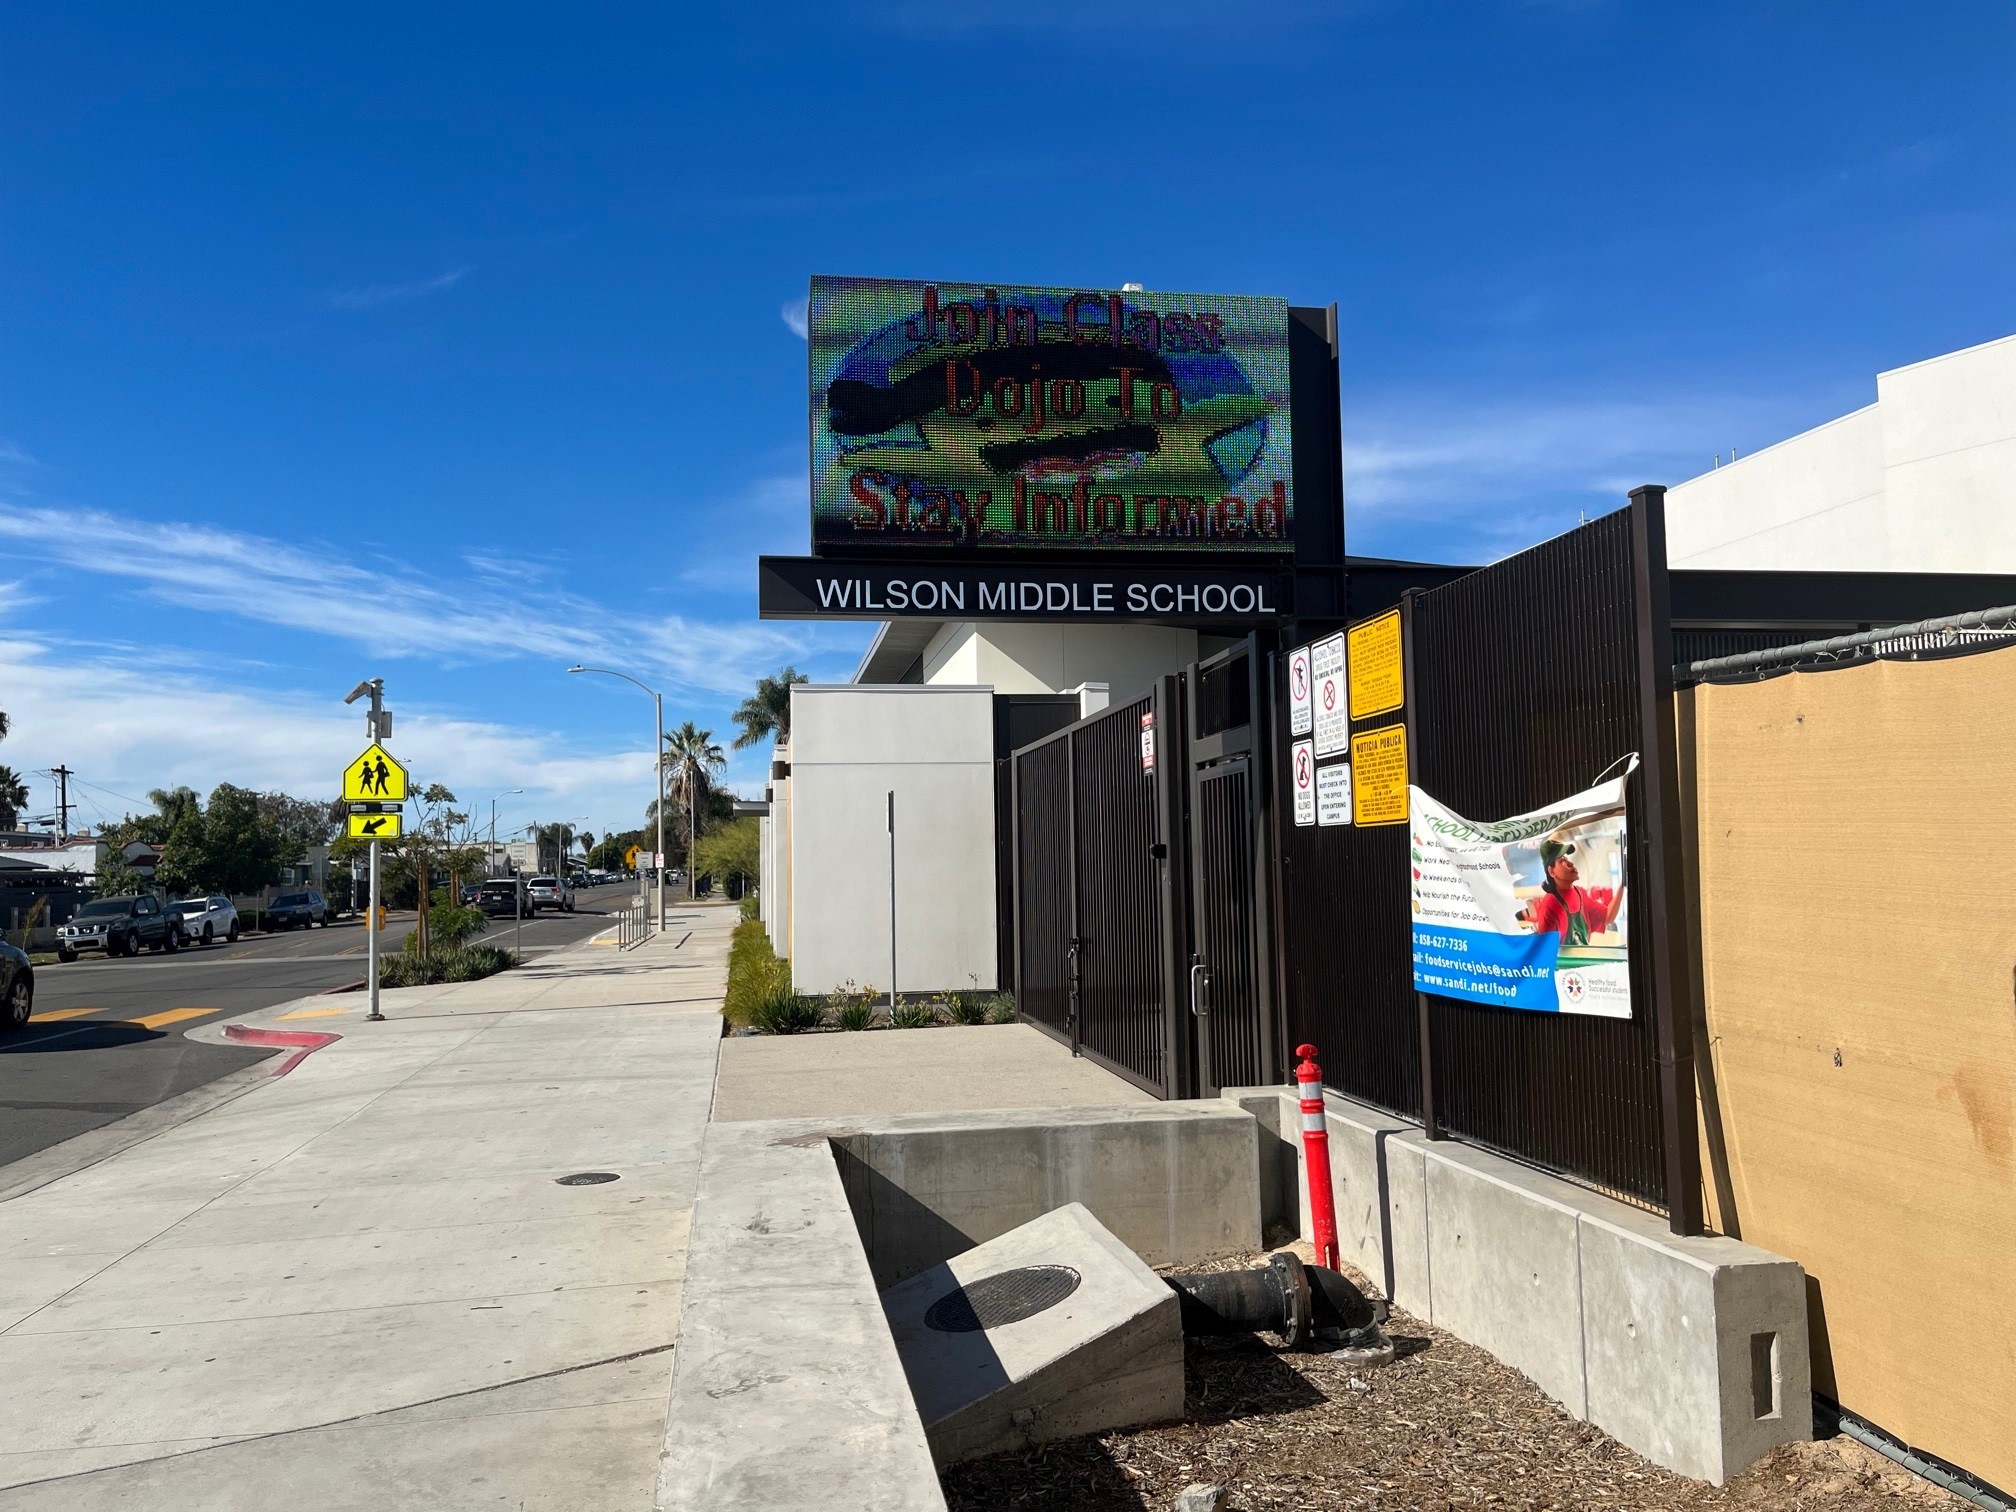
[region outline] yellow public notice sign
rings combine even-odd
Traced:
[[[386,840],[402,838],[403,815],[399,813],[352,813],[347,816],[347,835],[351,838],[374,840]]]
[[[348,802],[371,801],[403,802],[407,797],[408,778],[406,770],[379,744],[374,743],[347,767],[344,773],[342,798]]]
[[[1348,630],[1349,715],[1355,721],[1401,708],[1404,698],[1404,679],[1399,611],[1395,609]]]
[[[1351,744],[1353,822],[1360,826],[1406,823],[1409,816],[1408,773],[1405,725],[1396,724],[1353,735]]]

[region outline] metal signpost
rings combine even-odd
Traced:
[[[399,837],[403,832],[403,804],[407,797],[408,778],[405,769],[380,744],[391,732],[391,715],[383,706],[383,679],[373,678],[359,684],[345,699],[346,704],[368,695],[367,734],[371,744],[344,770],[343,797],[347,812],[346,834],[369,841],[369,895],[367,921],[367,966],[370,1022],[384,1020],[380,1008],[381,840]]]
[[[893,1020],[897,1005],[896,937],[897,925],[896,881],[896,840],[894,822],[895,790],[887,790],[887,827],[889,847],[890,928],[890,1010]]]

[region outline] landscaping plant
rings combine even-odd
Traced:
[[[762,1034],[795,1034],[820,1027],[824,1019],[823,1006],[818,1000],[797,994],[787,986],[772,990],[757,1003],[751,1015],[750,1024]]]

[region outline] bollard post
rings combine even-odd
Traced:
[[[1318,1264],[1335,1270],[1340,1258],[1329,1158],[1321,1070],[1316,1060],[1317,1046],[1305,1043],[1296,1049],[1300,1060],[1295,1072],[1298,1089],[1314,1244]]]

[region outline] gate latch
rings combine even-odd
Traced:
[[[1210,1010],[1209,1003],[1210,968],[1202,962],[1201,957],[1193,954],[1190,970],[1190,1005],[1193,1016],[1207,1016]]]

